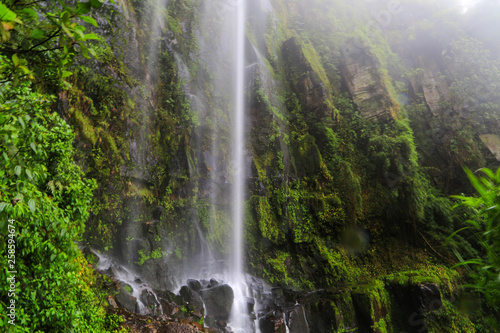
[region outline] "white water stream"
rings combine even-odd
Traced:
[[[229,283],[234,292],[234,301],[231,314],[230,327],[236,332],[240,333],[253,332],[254,330],[247,311],[247,298],[250,294],[246,284],[244,269],[243,248],[244,250],[243,234],[244,230],[245,170],[245,37],[246,15],[246,0],[236,0],[236,24],[235,75],[235,84],[234,101],[235,101],[232,157],[233,169],[233,187],[232,191],[233,199],[233,212],[232,210],[233,230],[232,257],[230,262],[229,271]]]

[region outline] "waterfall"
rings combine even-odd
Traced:
[[[236,39],[236,61],[235,78],[236,84],[235,99],[233,145],[233,214],[232,214],[234,226],[233,239],[233,256],[230,269],[234,278],[238,281],[244,280],[243,277],[243,217],[245,164],[244,166],[245,145],[244,141],[245,105],[245,87],[244,82],[245,60],[245,0],[240,0],[237,2]]]
[[[234,98],[235,104],[234,115],[233,152],[232,160],[233,164],[233,213],[232,211],[233,229],[232,256],[229,269],[230,281],[235,295],[232,312],[231,324],[237,332],[245,332],[250,325],[250,320],[246,312],[246,301],[247,289],[245,279],[243,260],[244,205],[245,179],[245,77],[245,48],[246,0],[236,0],[236,21],[235,78],[235,87]]]

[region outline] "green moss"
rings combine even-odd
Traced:
[[[82,111],[76,108],[69,109],[69,113],[72,117],[78,129],[78,133],[82,136],[83,140],[84,140],[93,145],[97,142],[97,137],[96,130],[92,124],[90,119],[84,115]]]

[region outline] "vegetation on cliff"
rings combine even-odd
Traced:
[[[410,290],[414,284],[434,283],[446,298],[441,308],[427,316],[430,331],[444,331],[458,325],[469,331],[493,331],[484,317],[498,315],[498,193],[500,173],[484,169],[487,177],[478,179],[462,167],[496,169],[498,158],[500,59],[495,41],[499,33],[497,1],[484,1],[465,14],[446,2],[414,1],[271,0],[271,9],[253,8],[248,23],[248,94],[248,195],[246,210],[247,271],[273,284],[307,290],[352,291],[360,304],[367,305],[371,327],[383,333],[407,324],[398,321],[397,292]],[[77,240],[112,254],[139,270],[158,290],[173,288],[170,278],[195,259],[202,237],[221,256],[228,252],[230,196],[228,189],[230,140],[229,83],[219,76],[229,64],[221,64],[214,49],[221,45],[229,49],[231,43],[218,40],[217,8],[198,0],[170,0],[166,9],[151,1],[125,1],[120,5],[93,0],[70,6],[67,2],[0,3],[0,155],[0,253],[7,253],[8,219],[16,220],[16,294],[20,310],[17,319],[27,331],[57,331],[71,327],[76,331],[102,331],[115,328],[113,317],[106,318],[89,268],[74,244]],[[478,306],[485,315],[473,311],[461,318],[460,301],[452,301],[466,283],[485,296]],[[2,325],[6,325],[7,294],[1,290]],[[2,255],[0,280],[7,281],[7,257]],[[448,196],[463,192],[464,205],[453,209],[455,201]],[[463,260],[458,274],[449,268]],[[481,198],[467,198],[475,187]]]

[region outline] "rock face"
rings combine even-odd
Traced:
[[[381,74],[377,71],[377,67],[373,61],[364,51],[360,51],[345,58],[342,73],[343,77],[354,102],[363,116],[368,119],[389,119],[395,115],[397,107],[391,99]]]
[[[485,145],[486,145],[489,150],[495,157],[499,162],[500,160],[500,136],[499,136],[495,134],[483,134],[485,135],[480,135],[480,138]]]
[[[137,305],[137,299],[134,297],[130,295],[122,288],[116,297],[116,301],[119,306],[123,307],[129,311],[132,312],[138,312]]]
[[[423,69],[419,76],[410,80],[414,93],[421,93],[423,96],[428,107],[434,115],[438,115],[442,109],[445,103],[450,103],[451,97],[448,85],[444,79],[440,75],[439,68],[435,62],[427,63],[427,64],[420,61],[420,67]]]
[[[229,285],[225,284],[220,284],[207,289],[200,290],[200,294],[205,306],[207,312],[207,316],[212,316],[217,320],[221,320],[225,321],[229,319],[234,298],[234,294],[232,289]]]
[[[419,284],[421,283],[409,284],[389,283],[388,288],[393,300],[391,303],[392,307],[392,312],[393,324],[397,325],[400,329],[410,333],[424,333],[428,332],[427,313],[437,310],[442,306],[441,294],[439,286],[434,283]]]
[[[287,322],[290,333],[309,333],[309,328],[304,308],[302,305],[295,305],[293,309],[289,312],[287,318],[288,318]]]
[[[292,84],[292,89],[298,97],[302,105],[306,106],[310,115],[317,119],[324,117],[327,113],[328,108],[325,103],[325,98],[327,98],[327,93],[323,84],[314,71],[311,65],[307,59],[298,40],[293,37],[284,42],[282,50],[284,59],[289,69],[287,73],[287,80]]]
[[[192,305],[196,308],[203,308],[203,301],[200,296],[198,292],[186,286],[182,286],[180,290],[180,294],[186,302],[187,302]]]
[[[442,303],[440,290],[438,285],[433,283],[428,284],[419,284],[412,286],[413,291],[412,296],[413,303],[419,312],[425,313],[436,310],[442,307]]]

